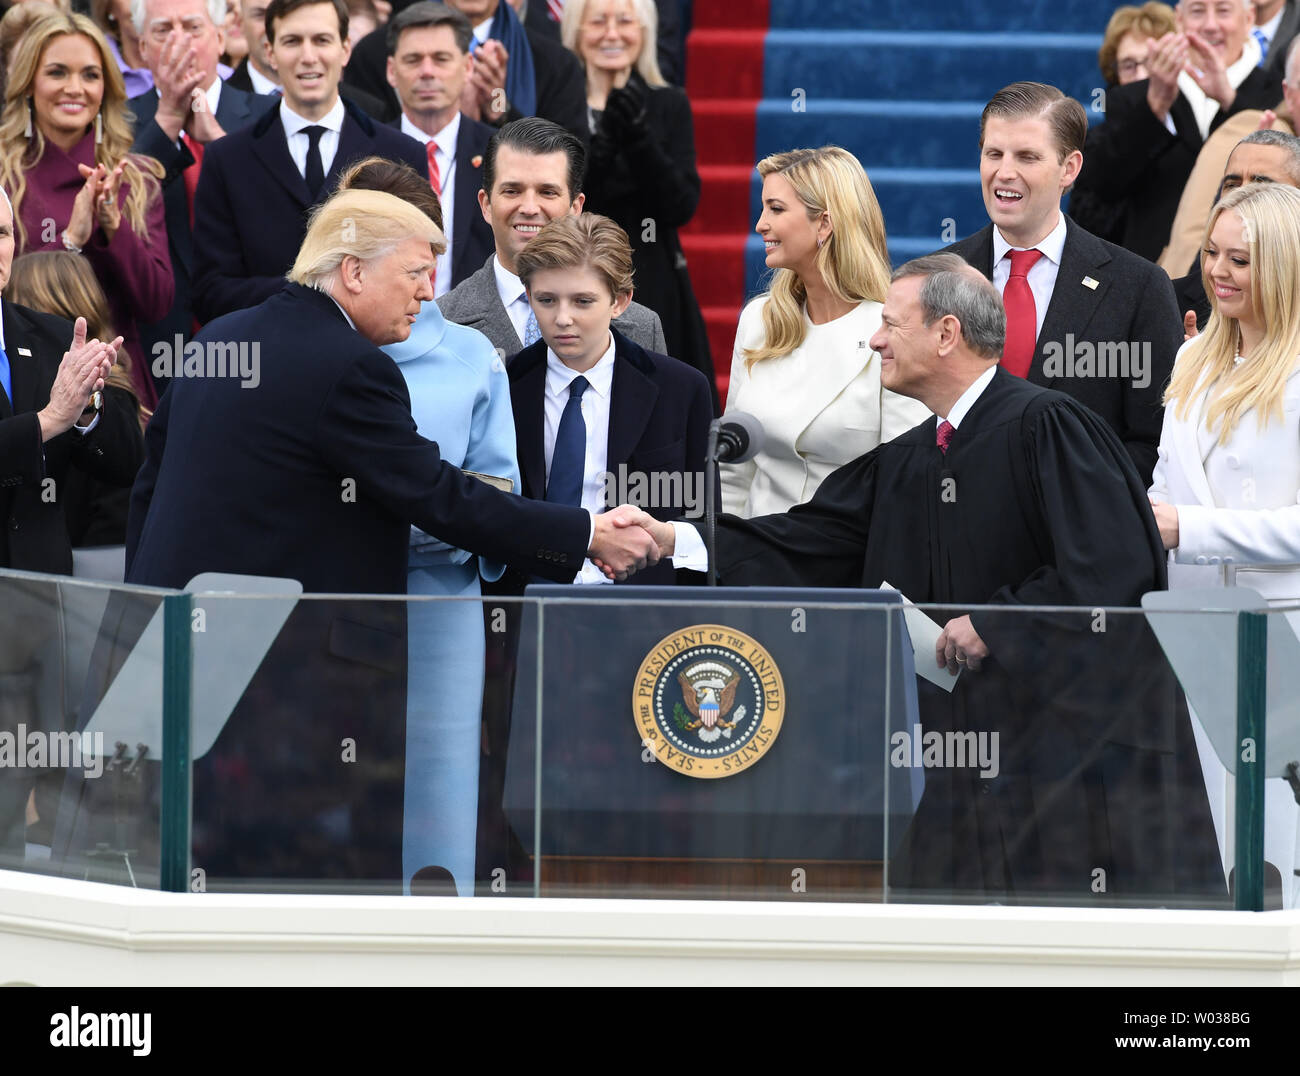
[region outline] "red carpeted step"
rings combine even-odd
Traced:
[[[733,306],[738,308],[743,298],[745,235],[682,235],[681,240],[699,306]]]
[[[695,0],[692,19],[692,31],[709,28],[767,28],[769,24],[769,0]]]
[[[704,307],[702,311],[710,343],[710,348],[713,359],[720,399],[725,407],[725,403],[736,330],[740,312],[739,307],[728,306]]]
[[[752,164],[739,165],[700,165],[701,191],[700,200],[694,217],[680,234],[740,233],[752,226],[750,201],[753,172]]]
[[[756,119],[757,101],[721,99],[692,99],[692,109],[698,165],[753,165],[756,140]]]
[[[687,77],[686,90],[693,101],[727,98],[759,99],[763,96],[765,29],[707,29],[691,31],[688,44]]]

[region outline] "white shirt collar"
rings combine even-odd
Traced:
[[[508,308],[513,303],[526,296],[525,289],[520,278],[503,267],[498,256],[494,255],[493,266],[498,292],[504,306]]]
[[[246,68],[253,91],[260,94],[269,95],[276,94],[279,90],[282,94],[282,88],[264,75],[254,66],[246,61]]]
[[[327,295],[343,315],[351,328],[355,331],[358,330],[353,320],[348,313],[331,293],[323,291],[321,293]]]
[[[476,40],[481,43],[487,40],[495,15],[494,11],[494,15],[473,27],[473,35]],[[508,0],[503,0],[503,2],[508,2]]]
[[[1258,27],[1264,35],[1271,45],[1275,37],[1282,18],[1285,13],[1287,4],[1283,4],[1272,18]]]
[[[952,407],[946,419],[955,429],[959,427],[964,418],[991,381],[999,367],[995,364],[983,373],[969,386]],[[940,416],[941,420],[946,416]]]
[[[452,120],[431,137],[410,120],[404,111],[400,120],[400,131],[425,145],[432,140],[447,159],[454,159],[460,123],[460,112],[455,113]]]
[[[0,350],[3,350],[5,346],[3,323],[3,319],[2,300],[0,300]]]
[[[295,112],[289,105],[287,99],[281,98],[280,109],[280,116],[287,138],[302,132],[308,126],[318,125],[335,132],[341,132],[345,113],[345,109],[341,98],[336,99],[335,104],[327,114],[318,120],[308,119]]]
[[[608,347],[596,364],[590,369],[581,373],[570,369],[548,346],[547,351],[547,391],[555,396],[567,396],[570,384],[579,376],[585,377],[590,385],[588,390],[596,393],[607,400],[612,390],[612,380],[614,369],[615,346],[611,332]]]
[[[1046,257],[1059,267],[1067,234],[1066,216],[1058,211],[1058,219],[1055,226],[1042,241],[1031,248],[1013,247],[1002,235],[998,228],[993,228],[993,264],[1000,262],[1010,250],[1037,249]]]

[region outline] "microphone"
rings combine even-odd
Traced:
[[[716,533],[718,462],[740,463],[749,460],[761,449],[766,437],[761,422],[752,415],[741,412],[733,412],[710,422],[706,451],[705,494],[705,542],[708,558],[707,585],[714,588],[717,584],[716,563]]]
[[[765,432],[761,422],[755,417],[745,412],[733,412],[713,421],[713,429],[716,433],[716,448],[713,458],[719,462],[738,463],[748,461],[761,450],[765,440]]]

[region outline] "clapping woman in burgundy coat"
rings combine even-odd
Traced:
[[[13,54],[0,122],[0,184],[10,192],[15,210],[18,254],[41,249],[68,249],[87,258],[109,301],[113,321],[124,338],[138,398],[149,409],[157,402],[149,370],[155,357],[142,354],[137,324],[159,320],[170,308],[174,290],[160,185],[162,166],[150,158],[131,155],[132,134],[122,78],[101,31],[87,17],[60,13],[43,18],[30,28]]]

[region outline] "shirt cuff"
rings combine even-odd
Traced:
[[[704,541],[696,527],[690,524],[675,521],[670,524],[674,530],[675,542],[672,560],[675,568],[699,571],[708,571],[708,556]]]
[[[76,431],[83,436],[88,434],[94,430],[100,421],[101,415],[98,411],[90,423],[86,426],[73,425],[72,429]]]

